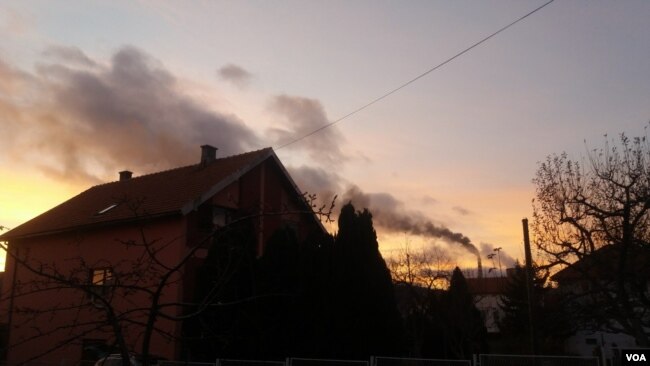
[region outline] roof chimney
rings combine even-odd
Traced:
[[[216,160],[216,154],[217,148],[210,145],[202,145],[201,148],[201,160],[200,164],[203,166],[207,165]]]
[[[124,171],[120,171],[119,174],[120,181],[125,181],[131,179],[133,173],[130,171],[126,170]]]

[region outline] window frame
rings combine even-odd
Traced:
[[[89,268],[89,281],[90,290],[93,294],[102,296],[108,294],[109,292],[117,283],[115,274],[112,267],[106,266],[102,267]]]

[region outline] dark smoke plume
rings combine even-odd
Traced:
[[[364,193],[358,187],[354,186],[347,191],[343,197],[344,202],[351,201],[355,206],[367,208],[371,210],[375,222],[380,226],[391,232],[408,232],[415,235],[437,238],[447,241],[447,242],[460,244],[464,249],[479,257],[479,251],[472,243],[470,239],[461,233],[454,232],[444,226],[434,224],[420,212],[414,211],[409,212],[404,209],[403,203],[388,193]]]
[[[219,153],[226,155],[243,152],[260,145],[257,135],[239,119],[231,114],[215,111],[185,94],[176,77],[158,61],[136,48],[124,47],[116,52],[108,64],[96,62],[76,48],[55,47],[47,50],[35,73],[24,71],[0,61],[0,131],[4,138],[3,150],[7,158],[19,163],[27,161],[48,174],[65,181],[94,183],[107,179],[115,179],[118,171],[125,169],[133,170],[138,174],[191,164],[198,161],[198,146],[208,143],[219,147]]]

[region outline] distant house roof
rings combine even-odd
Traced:
[[[483,278],[467,278],[466,280],[469,292],[473,295],[495,295],[504,294],[508,281],[507,277],[485,277]]]
[[[0,240],[5,240],[49,234],[87,226],[133,220],[135,216],[133,202],[138,201],[137,212],[152,217],[175,214],[184,215],[191,211],[262,162],[269,158],[275,159],[296,191],[300,195],[298,189],[271,148],[264,149],[214,160],[207,164],[192,165],[99,185],[93,187],[23,224],[0,236]]]
[[[627,247],[617,244],[609,244],[598,249],[589,255],[568,266],[551,276],[551,280],[558,282],[574,281],[588,278],[592,278],[604,280],[609,280],[617,278],[621,272],[617,270],[621,264],[621,256],[623,248],[628,251],[625,257],[626,261],[622,270],[626,273],[638,277],[650,278],[650,247],[647,245],[632,245]]]

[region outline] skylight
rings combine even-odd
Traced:
[[[114,203],[103,209],[97,212],[96,215],[101,215],[106,213],[114,208],[119,205],[116,203]]]

